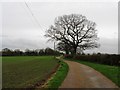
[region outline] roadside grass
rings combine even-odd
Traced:
[[[39,82],[45,79],[47,75],[51,73],[51,72],[58,64],[58,63],[54,58],[53,56],[11,56],[9,57],[2,57],[2,85],[3,88],[23,88],[30,87]]]
[[[114,66],[112,66],[100,64],[90,62],[79,60],[68,59],[82,64],[84,64],[91,67],[96,70],[103,74],[104,75],[108,78],[118,86],[120,87],[120,81],[119,83],[120,79],[119,74],[120,70],[119,72],[120,68],[120,67]],[[66,60],[68,60],[67,58]],[[118,77],[119,77],[119,78],[118,79]]]
[[[51,79],[48,81],[46,89],[47,88],[51,90],[57,90],[58,88],[62,83],[67,75],[69,68],[68,64],[61,60],[60,61],[60,65],[58,69]]]

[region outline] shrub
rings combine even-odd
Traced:
[[[73,55],[67,54],[66,55],[65,53],[64,58],[73,58]]]
[[[76,56],[68,55],[64,55],[65,58],[71,58],[79,60],[90,61],[88,62],[93,62],[101,64],[111,65],[114,66],[112,65],[118,66],[119,64],[120,59],[120,55],[112,54],[95,54],[91,55],[74,55]]]

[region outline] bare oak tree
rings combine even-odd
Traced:
[[[71,46],[66,43],[62,42],[59,42],[57,45],[56,49],[60,51],[65,51],[66,54],[70,54],[68,53],[71,52]]]
[[[58,41],[63,42],[73,48],[73,53],[76,54],[76,51],[79,46],[82,50],[94,48],[97,48],[98,46],[97,42],[96,42],[98,38],[97,39],[97,35],[95,27],[96,26],[95,22],[90,21],[84,16],[77,14],[69,14],[71,15],[66,15],[60,16],[55,19],[54,25],[51,25],[49,29],[46,32],[45,36],[50,38],[50,40],[54,40]]]

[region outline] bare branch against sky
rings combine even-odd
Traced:
[[[112,53],[118,53],[118,3],[116,2],[110,2],[106,1],[108,2],[27,2],[28,7],[29,5],[30,10],[27,8],[25,2],[8,2],[2,3],[2,16],[3,32],[0,36],[2,39],[3,40],[2,47],[3,48],[7,47],[13,49],[19,48],[23,50],[27,48],[33,49],[50,47],[53,48],[53,43],[47,43],[46,44],[47,40],[44,36],[46,29],[48,29],[50,25],[54,23],[54,19],[59,16],[66,14],[70,14],[74,13],[77,14],[81,14],[87,17],[89,20],[94,21],[95,21],[97,25],[96,29],[98,30],[99,43],[101,44],[101,47],[97,49],[89,50],[91,51],[85,51],[88,52],[93,53],[93,52]],[[36,23],[35,19],[36,17],[36,19],[40,25],[40,26]],[[31,11],[33,13],[35,18],[34,19],[31,13]]]

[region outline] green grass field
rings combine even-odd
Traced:
[[[43,80],[47,74],[48,75],[58,64],[57,61],[53,58],[55,57],[49,56],[16,56],[12,57],[13,56],[9,57],[2,57],[2,66],[3,74],[2,78],[3,78],[2,80],[3,88],[25,88],[31,86],[35,84],[41,80]]]
[[[119,80],[120,78],[118,78],[119,71],[117,70],[119,70],[117,66],[112,66],[100,64],[94,63],[89,62],[80,60],[72,60],[83,64],[84,64],[91,67],[96,70],[98,71],[107,77],[111,80],[117,85],[120,86]]]

